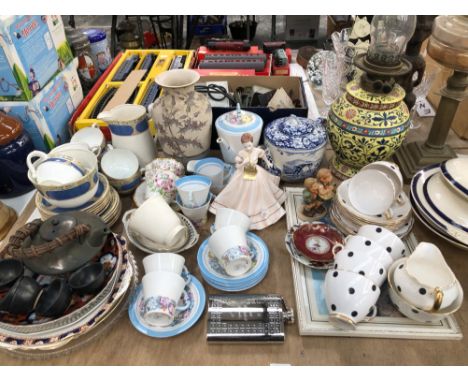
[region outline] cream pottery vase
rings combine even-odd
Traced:
[[[200,156],[209,150],[211,139],[212,112],[210,104],[206,96],[195,91],[194,86],[200,77],[198,73],[192,70],[184,69],[177,69],[161,73],[155,78],[155,82],[165,90],[150,108],[153,120],[158,131],[158,138],[163,151],[169,156],[180,158],[188,158]]]

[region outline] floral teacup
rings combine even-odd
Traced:
[[[252,262],[251,254],[249,248],[244,246],[239,246],[228,249],[219,259],[219,261],[229,275],[234,276],[239,276],[244,274],[251,268]]]
[[[227,274],[233,277],[237,277],[246,273],[252,267],[252,255],[248,247],[245,231],[241,227],[234,225],[229,225],[216,230],[209,239],[209,246],[210,250],[218,259],[219,263],[225,270]]]
[[[184,279],[179,275],[173,272],[161,271],[147,273],[143,278],[144,310],[144,319],[149,325],[156,326],[169,326],[173,322],[178,311],[183,311],[189,308],[190,304],[188,298],[184,295],[184,301],[188,301],[184,306],[178,306],[177,303],[182,295],[186,293],[184,290],[186,283]]]

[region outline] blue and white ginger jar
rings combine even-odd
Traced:
[[[325,128],[326,120],[322,118],[314,120],[292,115],[291,116],[274,120],[265,128],[264,139],[267,150],[267,155],[271,156],[274,166],[270,171],[276,175],[280,174],[282,180],[290,182],[300,181],[315,174],[322,160],[324,154],[327,141],[327,136]]]

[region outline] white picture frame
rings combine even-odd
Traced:
[[[384,291],[379,299],[379,313],[376,318],[368,322],[362,322],[357,325],[355,330],[341,330],[336,328],[328,322],[328,316],[322,286],[326,271],[311,269],[291,258],[291,262],[296,301],[297,319],[300,335],[307,336],[369,337],[376,338],[424,339],[433,340],[462,340],[463,335],[457,322],[453,315],[435,324],[420,323],[402,316],[393,306]],[[302,188],[294,187],[284,187],[287,197],[285,204],[288,230],[293,226],[302,222],[297,213],[302,206]],[[404,240],[408,250],[412,251],[418,243],[415,237],[411,232]],[[384,315],[380,315],[383,310]]]

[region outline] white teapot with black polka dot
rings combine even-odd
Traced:
[[[449,307],[459,296],[458,280],[446,262],[441,252],[433,243],[420,242],[412,254],[395,269],[393,276],[393,282],[398,292],[403,298],[416,307],[426,311],[435,311],[442,310]]]

